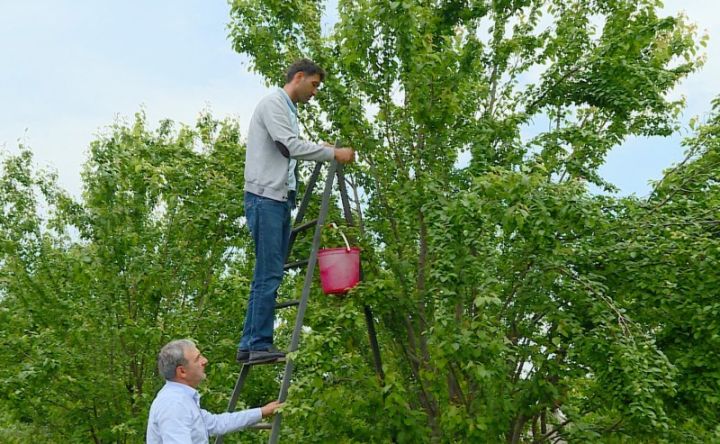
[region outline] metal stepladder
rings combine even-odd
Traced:
[[[344,217],[348,225],[353,225],[353,220],[342,165],[333,160],[329,165],[319,213],[317,219],[306,222],[302,222],[309,205],[313,190],[322,170],[323,162],[317,162],[309,179],[295,218],[294,227],[291,232],[288,249],[288,257],[298,234],[310,228],[315,227],[309,259],[285,264],[285,271],[307,265],[303,288],[300,300],[292,300],[276,303],[276,310],[293,306],[298,306],[295,323],[288,352],[292,353],[298,350],[303,321],[313,281],[315,267],[321,239],[321,233],[329,208],[333,182],[337,176]],[[243,364],[240,371],[227,408],[228,413],[234,411],[238,398],[251,369],[255,365],[263,365],[284,363],[285,367],[278,400],[282,402],[286,401],[294,367],[292,358],[288,357],[284,360],[255,364]],[[376,375],[383,381],[384,377],[371,308],[365,305],[364,309]],[[271,429],[269,443],[277,443],[279,439],[282,417],[280,413],[276,413],[271,423],[260,423],[248,428],[258,430]],[[223,436],[217,436],[214,444],[223,444]]]

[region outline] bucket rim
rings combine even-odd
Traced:
[[[330,254],[342,252],[349,253],[355,251],[360,252],[361,248],[356,246],[352,246],[349,251],[346,247],[323,248],[318,249],[318,255],[323,254]]]

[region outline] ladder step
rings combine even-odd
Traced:
[[[297,262],[288,263],[284,265],[284,270],[287,270],[297,268],[304,266],[308,264],[309,260],[305,259],[306,260],[295,261]]]
[[[289,307],[294,306],[298,306],[300,302],[299,300],[289,300],[282,302],[276,303],[275,308],[277,309]]]
[[[272,428],[272,423],[261,422],[247,427],[248,430],[271,430]]]
[[[298,226],[293,228],[292,231],[294,233],[298,233],[303,231],[316,225],[317,223],[317,219],[316,219],[309,221]]]
[[[257,363],[245,362],[241,364],[244,366],[249,366],[268,365],[279,364],[283,364],[286,362],[286,358],[280,358],[275,360],[264,362]]]

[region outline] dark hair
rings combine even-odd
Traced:
[[[290,83],[294,77],[298,72],[302,72],[306,74],[304,75],[311,76],[317,74],[320,76],[320,80],[324,81],[325,76],[325,72],[319,65],[308,59],[304,58],[295,61],[288,69],[286,73],[286,82]]]

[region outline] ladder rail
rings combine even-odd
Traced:
[[[343,209],[343,215],[348,225],[354,225],[353,218],[348,195],[347,188],[345,180],[344,171],[343,165],[338,165],[336,172],[338,184],[339,191]]]
[[[330,164],[329,169],[325,183],[325,188],[323,193],[321,206],[315,231],[301,298],[297,311],[296,320],[289,349],[290,353],[297,351],[305,313],[313,281],[314,271],[317,260],[317,254],[320,246],[322,229],[328,212],[330,197],[337,167],[337,161],[333,160]],[[292,358],[288,357],[285,364],[285,369],[281,386],[278,398],[279,402],[284,402],[287,398],[290,383],[294,368],[294,364]],[[279,439],[282,415],[279,411],[274,415],[271,435],[269,441],[270,444],[276,444]]]
[[[318,179],[322,169],[322,162],[317,162],[308,181],[307,187],[303,194],[294,222],[294,226],[300,225],[304,219],[305,214],[309,205],[315,185]],[[285,260],[288,260],[299,231],[295,230],[292,230],[290,236]]]
[[[250,366],[243,365],[237,380],[227,407],[227,412],[233,412],[237,403],[238,398],[249,372]],[[222,444],[224,440],[224,435],[217,435],[215,438],[215,444]]]

